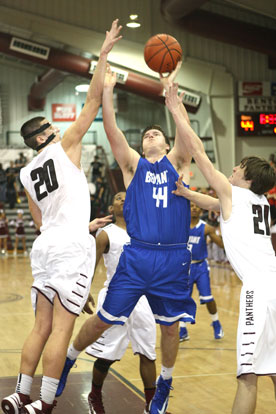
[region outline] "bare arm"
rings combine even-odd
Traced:
[[[190,174],[190,165],[192,157],[191,156],[185,142],[182,138],[180,133],[179,135],[178,125],[176,123],[176,133],[175,138],[174,145],[172,149],[169,153],[168,158],[176,168],[179,173],[184,175],[184,180],[186,184],[189,184]],[[166,77],[160,74],[160,80],[166,92],[169,92],[169,88],[173,85],[174,80],[176,77],[181,67],[182,62],[180,61],[177,65],[174,71],[172,72]],[[179,102],[179,109],[186,120],[190,125],[190,121],[185,107],[182,102]]]
[[[216,231],[215,227],[211,226],[207,224],[205,226],[205,236],[209,236],[212,242],[216,243],[219,247],[224,248],[223,240],[222,239],[221,235],[218,235],[216,232]]]
[[[29,194],[25,188],[25,192],[27,196],[29,208],[31,215],[35,224],[36,228],[40,230],[40,228],[42,225],[42,218],[41,211],[37,205],[34,202]]]
[[[211,210],[220,211],[220,204],[219,199],[203,194],[190,190],[184,186],[182,181],[183,177],[181,175],[176,183],[176,187],[178,188],[172,192],[176,195],[184,197],[189,200],[193,202],[201,208],[205,210]]]
[[[100,228],[103,227],[111,222],[112,222],[113,215],[109,215],[101,218],[96,218],[89,223],[89,230],[90,232],[94,232]]]
[[[106,75],[103,96],[103,120],[104,126],[113,154],[119,165],[122,171],[124,180],[125,187],[127,188],[131,181],[135,173],[140,156],[137,152],[130,147],[124,135],[117,125],[116,120],[113,102],[113,92],[116,81],[116,74],[111,72],[110,66],[109,68],[108,66]]]
[[[231,213],[232,207],[232,188],[227,178],[213,166],[206,153],[202,142],[188,123],[180,110],[179,103],[182,99],[182,95],[178,96],[177,89],[178,91],[178,85],[174,84],[166,95],[166,104],[170,111],[178,127],[179,133],[185,142],[189,152],[191,154],[200,170],[210,185],[216,192],[220,200],[224,219],[228,219]]]
[[[97,64],[96,69],[91,81],[84,106],[78,118],[66,131],[62,140],[62,145],[69,158],[79,167],[81,152],[81,140],[95,118],[101,103],[104,80],[108,54],[111,50],[113,46],[121,37],[119,34],[122,27],[118,25],[118,19],[113,21],[110,31],[106,31],[106,37],[101,49],[100,56]]]

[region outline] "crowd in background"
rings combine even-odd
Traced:
[[[25,166],[28,160],[25,155],[21,152],[16,160],[10,162],[9,168],[4,169],[0,162],[0,250],[3,255],[7,255],[7,250],[13,250],[13,254],[16,256],[21,243],[22,254],[27,254],[24,226],[24,209],[20,208],[17,211],[17,218],[9,221],[6,216],[5,208],[13,209],[20,204],[24,194],[23,188],[19,178],[21,168]],[[87,178],[90,182],[89,186],[90,190],[91,214],[90,220],[107,214],[108,207],[110,200],[110,190],[105,175],[105,165],[100,159],[98,155],[96,155],[90,165],[89,171],[87,171]],[[208,247],[208,258],[218,263],[228,263],[224,250],[207,239]],[[275,187],[268,192],[267,197],[270,205],[271,215],[271,233],[276,235],[276,184]],[[214,211],[203,211],[201,219],[215,227],[218,235],[220,233],[219,213]],[[202,188],[192,187],[193,190],[216,197],[214,190],[210,188]],[[9,226],[16,228],[14,244],[10,238]],[[276,155],[271,153],[270,160],[271,165],[276,169]],[[29,221],[27,225],[34,228],[36,235],[40,233],[35,228],[33,221]]]

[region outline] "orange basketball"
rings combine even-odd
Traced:
[[[149,39],[145,45],[144,52],[144,57],[145,61],[149,68],[156,72],[161,73],[172,72],[175,68],[177,64],[182,58],[182,50],[180,45],[177,40],[173,37],[167,34],[157,34]]]

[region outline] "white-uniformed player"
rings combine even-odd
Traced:
[[[155,363],[156,355],[155,351],[156,337],[156,326],[154,317],[146,297],[142,296],[127,321],[124,325],[114,325],[103,333],[101,337],[90,346],[86,348],[86,352],[96,358],[93,369],[92,388],[88,398],[91,413],[96,414],[104,412],[101,390],[111,364],[116,361],[121,360],[130,342],[134,354],[138,354],[140,358],[140,369],[141,377],[143,382],[146,402],[145,413],[147,413],[149,404],[155,392],[156,370]],[[103,257],[106,270],[107,279],[104,284],[105,287],[99,292],[97,307],[97,311],[100,309],[104,301],[109,284],[115,272],[124,244],[128,243],[130,239],[126,231],[126,224],[123,215],[123,207],[125,199],[125,192],[119,192],[114,196],[112,205],[108,211],[115,216],[116,224],[110,224],[102,229],[98,230],[96,241],[96,267],[102,257]]]
[[[68,344],[76,318],[82,310],[88,295],[95,262],[95,242],[89,234],[90,202],[87,181],[80,164],[81,152],[81,141],[95,117],[100,106],[108,54],[116,41],[120,39],[119,33],[121,28],[115,20],[103,43],[97,67],[89,88],[85,104],[78,118],[66,131],[61,142],[59,131],[43,117],[33,118],[22,126],[21,133],[27,145],[38,151],[38,155],[21,171],[20,177],[26,191],[30,209],[33,219],[41,233],[34,243],[31,255],[31,263],[34,280],[32,288],[32,303],[36,313],[34,328],[25,341],[22,352],[20,369],[15,393],[3,399],[2,408],[5,414],[17,414],[21,412],[32,414],[36,413],[50,414],[53,408],[56,391],[64,363]],[[43,374],[39,400],[32,404],[30,397],[33,376],[41,356],[43,350]]]
[[[233,172],[229,179],[215,169],[206,154],[202,143],[183,117],[179,108],[179,98],[177,94],[177,84],[169,92],[166,99],[167,105],[175,118],[182,126],[181,131],[185,139],[186,145],[209,184],[216,192],[219,199],[214,198],[185,189],[180,179],[177,184],[178,189],[174,193],[189,199],[205,209],[220,210],[220,221],[223,240],[227,256],[236,273],[243,283],[240,301],[240,311],[237,343],[238,375],[238,387],[232,411],[233,414],[253,414],[256,406],[258,375],[270,375],[276,388],[276,259],[270,236],[270,211],[268,202],[264,194],[275,185],[276,175],[274,170],[267,161],[258,157],[245,157],[238,166],[233,168]]]

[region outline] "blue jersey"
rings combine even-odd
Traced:
[[[206,239],[205,236],[205,222],[201,220],[200,220],[196,226],[192,228],[190,228],[189,239],[189,245],[191,246],[192,250],[191,249],[192,255],[192,260],[204,260],[208,256]]]
[[[190,203],[187,199],[172,194],[172,191],[176,189],[175,183],[178,179],[179,175],[171,163],[165,155],[161,160],[154,163],[154,164],[143,158],[140,158],[135,174],[127,190],[124,205],[124,217],[126,222],[128,235],[134,239],[153,244],[166,244],[187,243],[188,241],[190,224]]]

